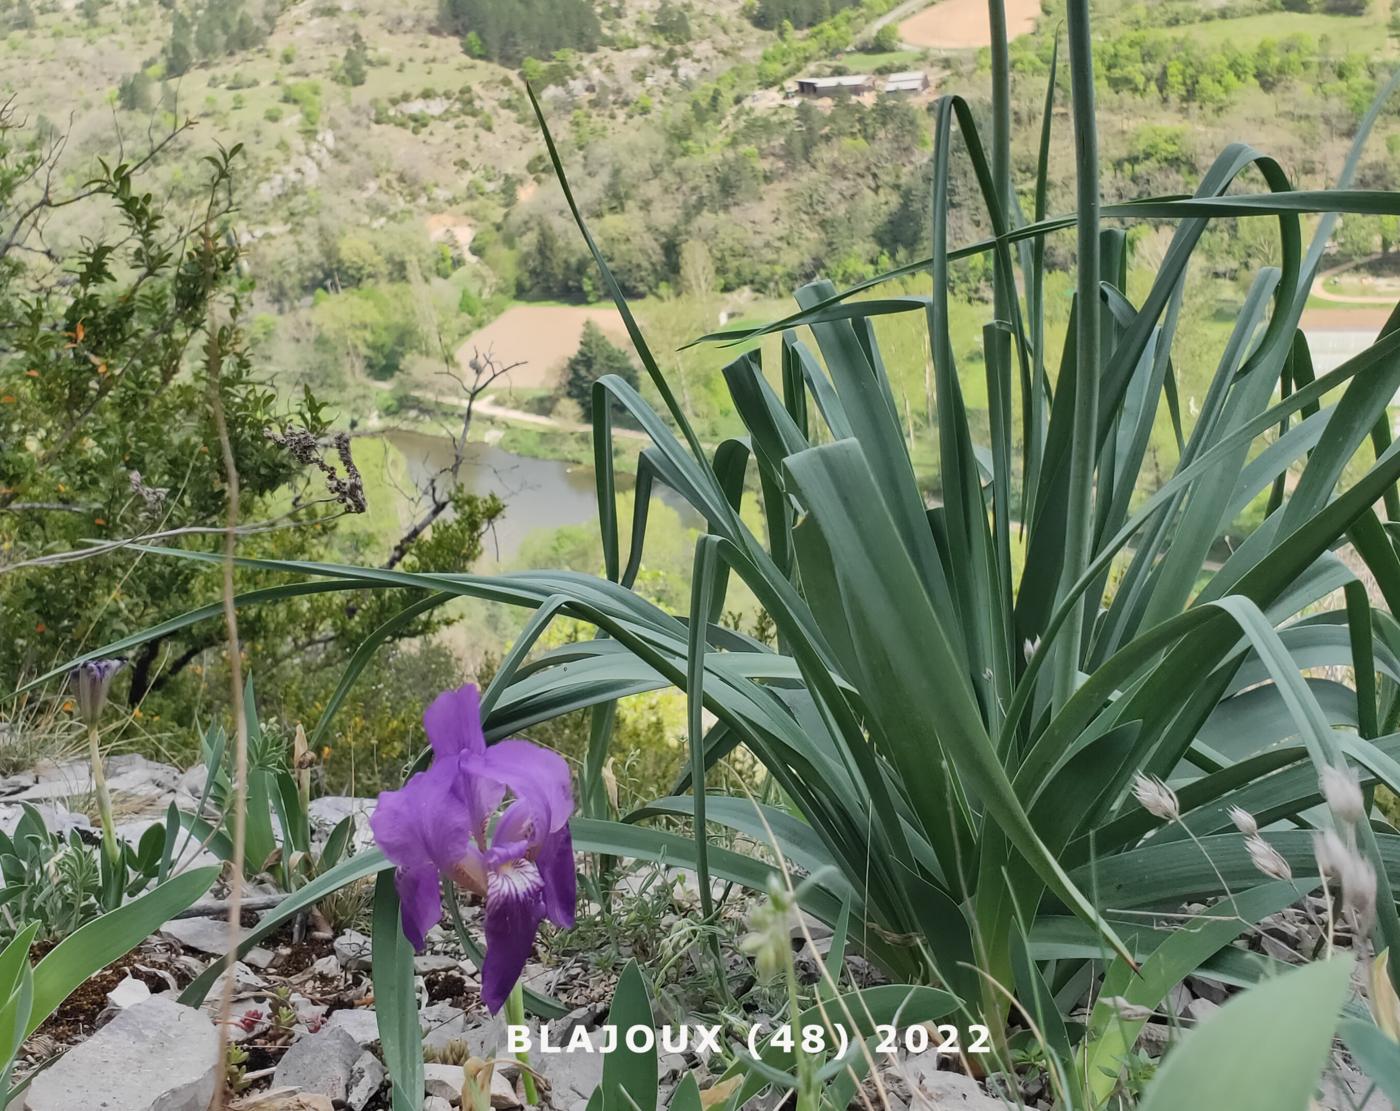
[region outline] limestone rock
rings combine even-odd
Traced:
[[[437,1063],[428,1063],[423,1066],[425,1090],[427,1094],[434,1095],[454,1103],[459,1101],[464,1081],[464,1072],[462,1066]]]
[[[511,1082],[498,1070],[493,1070],[489,1094],[491,1108],[501,1111],[508,1109],[519,1108],[522,1104]]]
[[[385,1078],[385,1070],[373,1053],[365,1050],[352,1066],[346,1102],[352,1111],[361,1111],[378,1091]]]
[[[326,1029],[338,1028],[345,1031],[363,1048],[367,1048],[379,1042],[379,1035],[376,1012],[368,1008],[348,1008],[332,1012],[327,1019],[325,1025]]]
[[[218,1037],[214,1026],[205,1015],[164,995],[156,995],[119,1013],[113,1020],[34,1078],[21,1103],[25,1111],[71,1111],[75,1108],[102,1108],[106,1111],[205,1111],[211,1102],[219,1076]]]
[[[295,1041],[282,1057],[273,1074],[273,1088],[291,1088],[301,1092],[318,1093],[329,1097],[333,1102],[346,1100],[351,1086],[351,1075],[363,1051],[351,1036],[342,1029],[333,1027]]]
[[[974,1079],[960,1073],[936,1071],[931,1068],[920,1073],[911,1083],[911,1108],[919,1108],[925,1111],[1007,1111],[1007,1105],[1001,1100],[988,1096]]]
[[[128,975],[108,993],[108,1003],[119,1010],[124,1010],[136,1005],[151,997],[150,989],[143,981]]]
[[[372,945],[370,938],[354,930],[348,930],[334,940],[334,953],[341,966],[346,969],[368,969],[371,963]]]
[[[227,952],[229,937],[229,924],[227,920],[210,917],[194,917],[169,920],[160,930],[161,935],[177,942],[184,948],[216,956],[222,956]],[[240,941],[248,931],[240,929]]]

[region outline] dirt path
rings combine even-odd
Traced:
[[[558,432],[591,434],[594,428],[590,423],[566,421],[550,416],[518,409],[499,404],[488,397],[479,397],[474,405],[473,412],[490,418],[547,428]],[[466,399],[459,394],[430,392],[414,389],[414,395],[441,404],[461,409],[466,407]],[[614,422],[613,435],[650,441],[650,436],[642,431],[618,427]]]
[[[867,25],[861,37],[865,39],[873,38],[876,33],[888,24],[902,21],[917,12],[928,4],[931,0],[904,0],[904,2],[877,18]]]
[[[1394,306],[1400,298],[1396,296],[1347,295],[1334,293],[1326,289],[1324,284],[1327,279],[1369,262],[1376,260],[1384,256],[1378,253],[1364,258],[1353,260],[1319,273],[1312,286],[1311,295],[1321,300],[1335,303]]]
[[[912,48],[964,49],[984,47],[990,44],[990,24],[986,0],[941,0],[904,21],[899,25],[901,39]],[[1006,0],[1006,14],[1008,38],[1013,39],[1032,30],[1041,13],[1040,0]]]

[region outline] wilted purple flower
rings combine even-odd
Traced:
[[[395,866],[405,937],[420,950],[427,932],[442,916],[440,876],[485,898],[486,955],[482,972],[482,998],[491,1012],[498,1011],[530,956],[537,928],[545,918],[565,929],[574,924],[577,883],[568,821],[574,808],[568,765],[558,754],[523,740],[506,740],[487,747],[482,730],[477,688],[470,684],[438,696],[423,715],[434,757],[429,769],[411,776],[401,789],[382,793],[370,822],[378,845]],[[489,823],[508,794],[513,796],[490,829]]]
[[[76,699],[80,716],[89,727],[96,727],[106,703],[111,683],[115,675],[125,665],[123,660],[114,658],[89,660],[74,667],[69,676]]]

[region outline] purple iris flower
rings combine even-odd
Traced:
[[[124,660],[117,658],[88,660],[73,668],[69,677],[78,705],[79,715],[86,725],[96,728],[107,700],[112,680],[124,665]]]
[[[440,879],[445,877],[485,899],[485,957],[482,972],[482,999],[492,1013],[500,1009],[531,953],[538,926],[546,918],[563,929],[574,925],[577,888],[569,820],[574,808],[568,765],[558,754],[523,740],[505,740],[487,747],[482,730],[477,688],[469,684],[438,696],[425,712],[424,723],[434,755],[428,770],[412,775],[400,790],[382,792],[370,821],[378,845],[396,868],[395,881],[401,902],[403,931],[415,949],[422,949],[427,931],[442,918]],[[500,811],[492,829],[489,821]]]

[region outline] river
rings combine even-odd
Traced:
[[[487,553],[501,564],[510,565],[531,533],[573,525],[597,523],[597,501],[593,468],[560,460],[538,459],[517,455],[480,441],[471,441],[460,477],[470,491],[480,494],[495,493],[507,504],[505,513],[486,540]],[[444,437],[400,428],[386,433],[387,440],[403,454],[413,483],[422,489],[430,477],[452,463],[452,443]],[[688,527],[703,527],[702,518],[672,490],[657,484],[653,494],[678,511]],[[619,487],[631,488],[633,477],[619,474]]]

